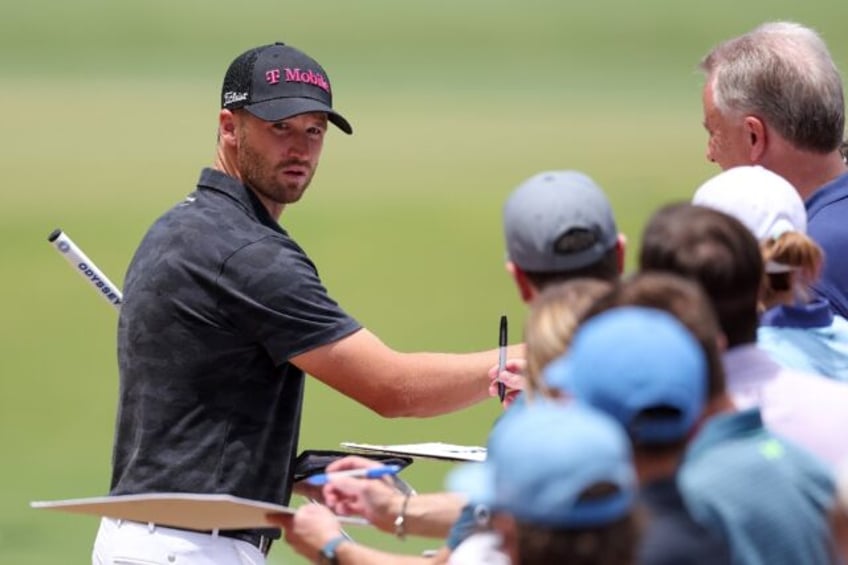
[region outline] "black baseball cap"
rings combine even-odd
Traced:
[[[275,121],[310,112],[326,112],[329,120],[347,134],[352,134],[352,128],[349,122],[332,108],[332,94],[329,80],[325,71],[316,61],[296,48],[278,42],[251,49],[240,55],[230,64],[223,82],[220,106],[225,109],[236,109],[243,108],[255,116],[266,121]]]

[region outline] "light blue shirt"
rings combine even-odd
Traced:
[[[842,381],[848,381],[848,320],[838,315],[834,315],[827,301],[820,299],[805,305],[781,305],[766,311],[761,318],[757,339],[758,346],[764,350],[781,366]]]
[[[678,477],[679,486],[685,502],[693,518],[712,532],[728,540],[735,565],[824,565],[833,563],[833,549],[828,514],[834,501],[835,487],[832,475],[818,459],[764,429],[758,409],[721,414],[707,421],[690,444]]]

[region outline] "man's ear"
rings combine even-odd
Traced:
[[[219,126],[218,135],[221,140],[228,144],[235,144],[236,140],[236,117],[231,110],[222,109],[219,114]]]
[[[746,116],[743,122],[748,145],[749,159],[751,163],[758,164],[763,160],[767,147],[767,129],[764,122],[760,118],[753,116]]]
[[[518,289],[521,298],[523,302],[528,303],[533,299],[536,293],[535,288],[526,275],[520,268],[511,261],[507,261],[506,265],[506,269],[512,277]]]
[[[627,239],[623,233],[619,233],[617,237],[616,246],[616,252],[617,270],[620,275],[624,273],[626,253],[626,249]]]

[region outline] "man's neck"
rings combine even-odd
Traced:
[[[230,176],[242,182],[243,180],[236,163],[235,155],[230,152],[226,151],[224,147],[219,143],[216,149],[216,153],[213,165],[213,168]]]
[[[642,452],[637,447],[634,451],[634,464],[639,483],[643,485],[654,481],[663,479],[674,476],[680,464],[682,453],[667,453],[659,454],[648,452]]]
[[[255,194],[273,219],[279,221],[285,206],[269,199],[246,183],[245,182],[235,162],[235,158],[222,148],[220,144],[217,148],[213,168],[236,179],[242,183]]]
[[[794,186],[803,200],[807,200],[818,189],[848,171],[848,166],[838,150],[827,154],[820,154],[792,149],[784,151],[777,152],[774,158],[762,161],[763,166],[781,175]]]
[[[722,392],[709,399],[706,404],[700,421],[697,427],[700,427],[704,422],[710,418],[720,414],[735,412],[737,409],[727,392]]]

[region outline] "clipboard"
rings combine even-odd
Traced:
[[[32,508],[112,518],[200,531],[264,528],[276,528],[265,519],[268,513],[294,514],[296,508],[224,494],[164,493],[149,493],[133,495],[105,496],[51,501],[34,501],[29,504]],[[339,516],[341,522],[367,526],[367,521]]]
[[[349,442],[342,442],[341,446],[352,451],[362,453],[378,453],[396,455],[456,462],[481,462],[486,460],[486,448],[477,446],[468,446],[437,442],[431,442],[407,444],[385,445],[368,444]]]

